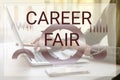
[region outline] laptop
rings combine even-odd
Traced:
[[[46,66],[53,65],[53,64],[46,60],[42,55],[40,51],[36,51],[34,48],[33,44],[31,44],[32,42],[25,44],[27,43],[23,43],[23,40],[22,42],[20,34],[17,28],[19,26],[16,25],[14,20],[10,13],[10,11],[8,7],[6,7],[6,9],[10,23],[11,27],[14,32],[17,39],[18,39],[19,43],[16,43],[16,46],[21,46],[21,49],[27,49],[31,51],[32,51],[32,52],[34,56],[34,58],[29,58],[31,57],[25,56],[25,57],[32,66]],[[61,52],[61,50],[55,51],[51,51],[51,53],[50,54],[55,57],[56,57],[56,53],[58,57],[59,56],[61,58],[67,58],[71,56],[63,54],[66,53],[68,53],[68,51],[71,52],[68,54],[72,55],[74,53],[70,53],[72,52],[72,50],[68,49],[70,50],[67,50],[63,52],[65,53]],[[78,60],[80,61],[75,62],[75,64],[79,64],[80,62],[80,64],[84,63],[88,63],[89,61],[88,60],[83,58],[83,59]],[[62,54],[59,54],[60,53]]]

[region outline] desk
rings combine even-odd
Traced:
[[[103,75],[105,75],[109,77],[107,77],[104,79],[108,78],[112,78],[110,77],[108,76],[112,76],[116,73],[114,72],[116,72],[114,68],[117,65],[112,64],[99,62],[95,62],[91,61],[89,62],[90,64],[89,71],[90,69],[90,74],[76,74],[64,76],[54,77],[49,77],[45,72],[46,69],[51,67],[49,66],[40,66],[34,67],[29,65],[25,58],[21,56],[16,60],[14,60],[11,58],[13,53],[16,50],[14,49],[18,49],[18,47],[16,47],[14,43],[6,43],[3,45],[4,44],[0,44],[0,48],[2,52],[3,54],[4,52],[4,60],[3,57],[1,58],[2,60],[0,60],[0,64],[3,65],[3,61],[4,61],[4,71],[2,66],[1,68],[0,66],[0,73],[2,68],[3,72],[4,72],[4,76],[5,80],[31,80],[35,79],[36,80],[60,80],[64,79],[65,80],[65,79],[74,80],[99,80],[99,78],[103,77]],[[120,69],[120,66],[117,66],[117,69]],[[101,75],[98,75],[98,71],[101,74],[103,74]],[[1,53],[0,56],[3,56]]]

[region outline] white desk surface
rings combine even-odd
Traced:
[[[14,43],[10,43],[6,44],[0,44],[0,51],[4,54],[0,54],[0,58],[3,60],[0,60],[0,65],[4,65],[5,66],[0,66],[0,75],[5,77],[4,78],[6,80],[34,80],[32,79],[40,80],[59,80],[63,79],[66,80],[64,79],[71,80],[98,80],[102,77],[103,78],[104,76],[101,76],[104,75],[108,76],[107,78],[106,76],[105,80],[110,78],[109,76],[112,76],[113,76],[116,71],[114,71],[116,70],[112,68],[116,66],[117,65],[106,63],[102,63],[94,62],[90,61],[89,64],[90,62],[88,69],[89,67],[90,73],[88,74],[76,74],[56,77],[49,77],[45,72],[46,69],[50,68],[50,65],[49,67],[47,66],[40,66],[34,67],[29,65],[25,58],[21,56],[16,60],[14,60],[11,58],[13,53],[17,48]],[[117,69],[120,69],[120,66],[117,66]],[[102,75],[99,75],[98,72],[101,74],[102,74]],[[4,59],[3,57],[4,55]],[[0,77],[2,78],[4,77]]]

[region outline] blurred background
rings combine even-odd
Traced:
[[[0,0],[0,12],[1,10],[0,17],[0,43],[3,43],[4,41],[4,28],[2,22],[3,24],[3,16],[2,11],[4,11],[2,5],[3,7],[3,3],[15,3],[13,4],[18,3],[35,3],[39,4],[44,3],[55,3],[53,4],[58,3],[63,3],[61,4],[68,3],[77,3],[81,4],[94,3],[103,3],[107,4],[112,3],[116,3],[116,47],[118,47],[120,47],[120,0]],[[116,58],[117,62],[117,64],[120,64],[120,49],[118,48],[117,49],[116,53],[117,52]],[[1,58],[3,58],[1,55],[0,58],[2,59],[1,61],[0,59],[0,65],[2,65],[1,64],[3,61],[2,62],[3,59]],[[1,69],[2,69],[4,68],[1,68],[1,66],[0,66],[0,71],[0,75],[2,73]],[[10,33],[8,31],[9,35],[13,34],[10,32]],[[13,40],[12,37],[8,37],[11,38],[11,42]],[[101,38],[105,37],[103,36],[105,35],[101,36]],[[0,51],[2,51],[3,53],[3,51],[1,48]],[[4,47],[3,45],[2,47]]]

